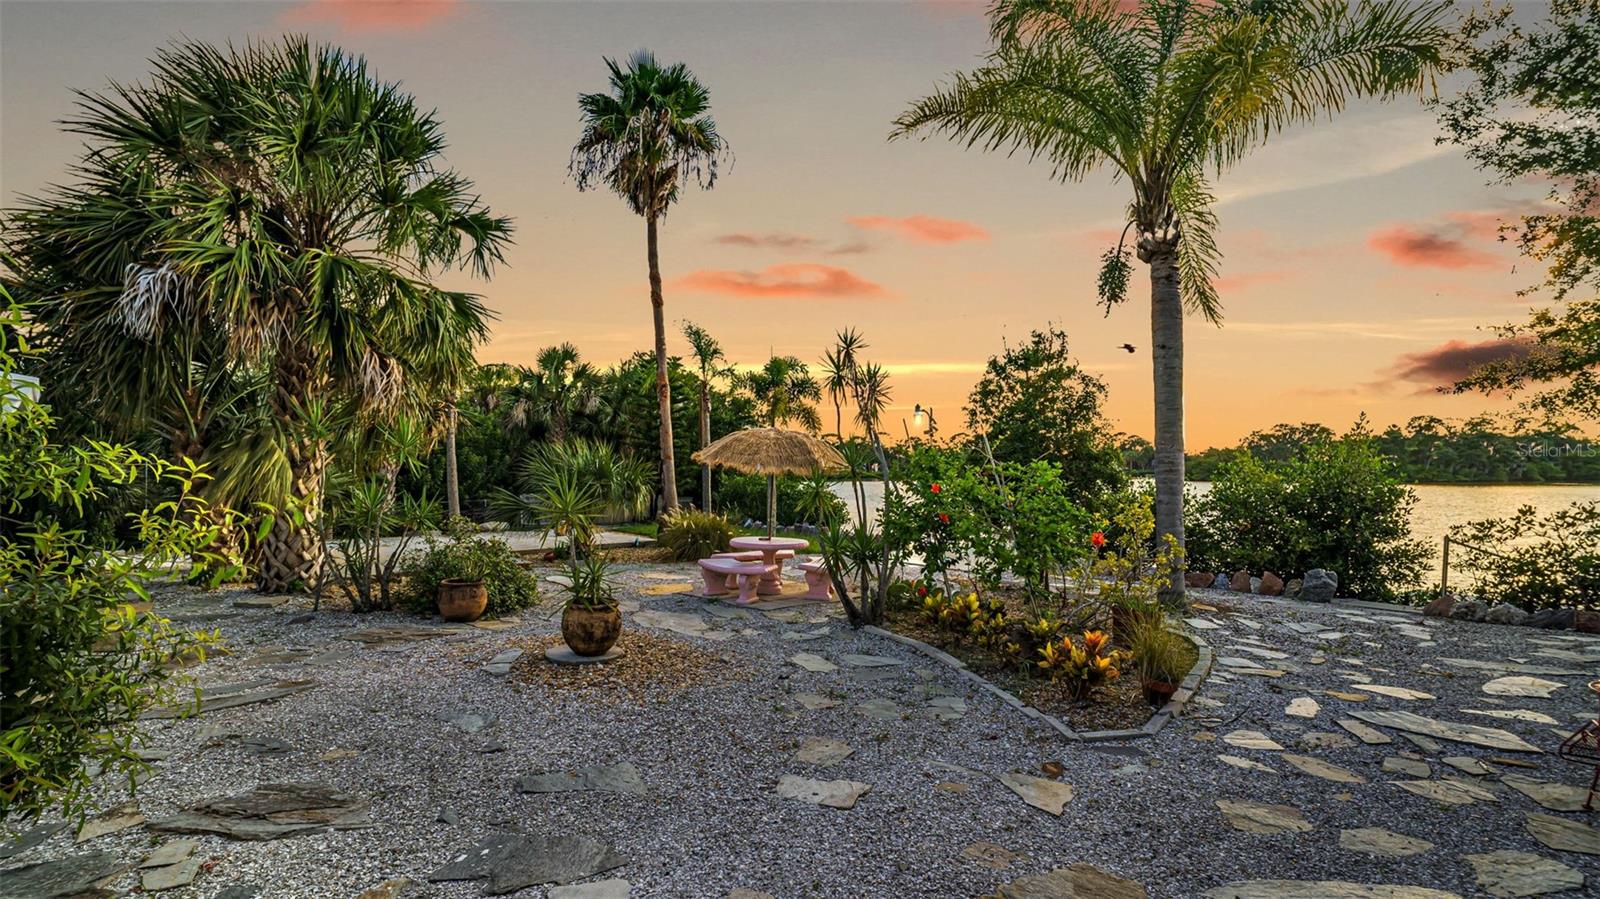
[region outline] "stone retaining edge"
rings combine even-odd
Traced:
[[[1152,737],[1180,715],[1190,698],[1197,694],[1200,686],[1212,668],[1213,654],[1208,643],[1197,635],[1179,632],[1196,647],[1197,661],[1167,703],[1140,728],[1136,729],[1077,732],[1064,722],[1029,705],[1016,696],[988,681],[971,670],[959,659],[922,641],[872,625],[864,625],[861,630],[907,646],[953,669],[967,680],[1031,719],[1049,726],[1066,739],[1076,742],[1096,742],[1119,741]]]

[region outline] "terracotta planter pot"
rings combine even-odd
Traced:
[[[440,582],[438,590],[438,607],[440,614],[445,620],[455,622],[472,622],[482,616],[486,610],[488,602],[488,594],[484,583],[480,580],[471,581],[452,579],[447,579]]]
[[[563,612],[561,627],[562,635],[568,647],[576,654],[582,656],[597,656],[605,654],[616,642],[621,635],[622,619],[619,608],[601,609],[588,609],[569,604]]]
[[[1165,705],[1180,686],[1178,684],[1148,679],[1141,679],[1141,685],[1145,699],[1153,706],[1158,708]]]

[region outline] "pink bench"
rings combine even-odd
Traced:
[[[744,605],[757,601],[757,592],[763,578],[776,574],[777,565],[768,566],[760,561],[745,561],[728,557],[712,557],[699,560],[705,587],[704,596],[719,596],[729,592],[730,581],[736,579],[739,592],[737,602]]]
[[[824,562],[819,559],[810,559],[799,563],[797,567],[804,573],[808,589],[804,597],[805,599],[832,600],[832,586],[831,577]]]

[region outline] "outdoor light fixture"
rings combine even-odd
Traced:
[[[927,416],[923,408],[920,404],[916,404],[914,408],[913,423],[919,430],[925,427]]]

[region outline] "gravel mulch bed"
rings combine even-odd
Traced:
[[[1197,612],[1219,663],[1187,715],[1153,738],[1124,745],[1072,744],[905,646],[851,629],[821,608],[765,614],[678,595],[645,595],[644,587],[695,578],[693,565],[623,566],[629,632],[672,657],[736,659],[734,678],[716,663],[681,672],[670,690],[618,688],[599,703],[594,691],[522,676],[533,660],[499,678],[480,664],[509,648],[536,649],[558,629],[553,616],[530,612],[505,630],[451,627],[405,615],[234,608],[241,594],[176,593],[157,599],[162,611],[221,630],[232,650],[192,669],[204,686],[312,678],[310,691],[186,719],[148,722],[149,747],[160,757],[137,797],[144,816],[158,820],[206,798],[243,792],[263,783],[311,781],[370,798],[373,826],[255,842],[196,836],[204,864],[192,884],[163,894],[172,897],[349,897],[396,877],[420,881],[491,833],[580,834],[614,847],[628,862],[605,876],[628,879],[636,896],[723,897],[739,887],[781,897],[957,897],[990,894],[1001,882],[1082,862],[1142,883],[1153,897],[1194,897],[1227,883],[1271,878],[1421,885],[1466,896],[1482,895],[1465,854],[1509,849],[1538,855],[1598,878],[1597,857],[1542,847],[1524,827],[1527,813],[1546,811],[1498,780],[1507,772],[1583,786],[1591,773],[1553,758],[1559,738],[1597,705],[1582,685],[1600,674],[1600,642],[1574,635],[1420,618],[1412,614],[1195,592],[1238,611]],[[1509,753],[1454,743],[1423,750],[1389,729],[1391,745],[1361,744],[1335,723],[1357,710],[1398,710],[1511,731],[1545,751],[1518,755],[1536,769],[1507,768],[1487,760]],[[1483,759],[1495,773],[1474,779],[1499,800],[1448,806],[1395,787],[1379,763],[1412,752],[1435,780],[1452,773],[1443,756]],[[1576,671],[1550,699],[1493,696],[1481,688],[1497,674],[1443,663],[1446,656],[1501,663],[1510,658]],[[138,825],[76,845],[63,832],[0,863],[5,868],[99,850],[135,865],[166,838]],[[637,769],[645,792],[519,793],[520,776],[626,763]],[[1231,827],[1216,801],[1241,800],[1293,806],[1310,826],[1304,833],[1250,833]],[[867,783],[871,788],[847,811],[777,796],[783,775]],[[1044,778],[1053,770],[1076,792],[1059,817],[1029,806],[996,778],[1017,769]],[[1433,847],[1407,858],[1384,858],[1339,847],[1342,829],[1382,827],[1429,841]],[[1303,773],[1277,753],[1228,745],[1235,730],[1261,731],[1287,750],[1353,771],[1362,783],[1340,783]],[[815,736],[840,741],[854,751],[827,767],[795,760],[795,750]],[[646,610],[703,619],[704,637],[643,626],[635,617]],[[480,882],[411,886],[399,896],[452,898],[482,895]],[[1343,700],[1363,683],[1408,687],[1436,698]],[[341,639],[359,630],[435,626],[437,631],[369,643]],[[1464,710],[1537,710],[1559,725],[1469,715]],[[1233,656],[1284,671],[1279,677],[1237,673]],[[800,652],[823,658],[834,670],[811,671],[789,660]],[[1290,702],[1306,697],[1319,704],[1310,719],[1285,714]],[[136,890],[139,877],[125,873],[109,885],[116,895]],[[1223,763],[1221,753],[1273,768],[1272,774]],[[125,797],[108,783],[101,798],[110,806]],[[1593,825],[1600,816],[1547,812]],[[1574,652],[1583,662],[1541,654]]]

